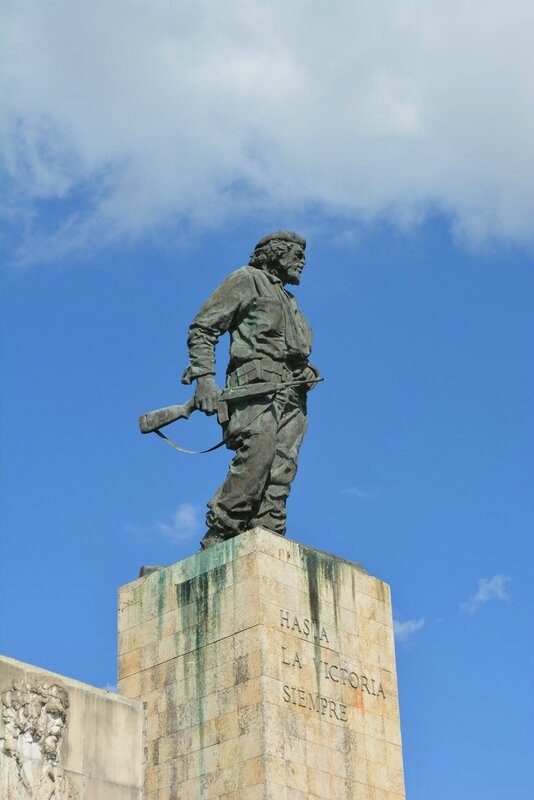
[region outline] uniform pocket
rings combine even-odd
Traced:
[[[279,300],[259,297],[261,298],[255,298],[249,309],[249,316],[253,321],[256,331],[260,331],[264,332],[271,331],[275,334],[279,334],[284,326],[284,321],[282,305]]]

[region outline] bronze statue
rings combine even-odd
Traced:
[[[196,381],[195,395],[188,404],[162,409],[140,418],[141,431],[147,432],[199,409],[209,415],[217,412],[224,434],[223,444],[236,452],[225,480],[208,504],[207,522],[208,530],[200,543],[203,549],[259,525],[284,536],[286,528],[286,503],[297,468],[298,453],[307,427],[306,393],[320,380],[318,370],[308,362],[312,341],[311,330],[293,295],[285,289],[286,284],[298,285],[305,262],[305,240],[294,232],[278,231],[262,238],[255,247],[248,265],[230,274],[203,305],[190,326],[188,341],[190,361],[181,381],[186,384]],[[230,333],[230,358],[226,375],[226,387],[222,392],[215,380],[215,349],[220,336]]]

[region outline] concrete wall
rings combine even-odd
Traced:
[[[2,715],[0,722],[0,800],[141,800],[144,714],[141,704],[115,694],[5,657],[0,657],[0,699]]]

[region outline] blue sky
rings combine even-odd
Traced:
[[[533,239],[532,74],[525,70],[527,8],[510,2],[505,20],[498,4],[479,4],[378,3],[376,12],[359,3],[317,3],[304,21],[297,1],[282,31],[275,20],[282,7],[232,1],[232,19],[221,18],[215,4],[127,3],[51,2],[44,8],[23,0],[7,7],[5,34],[10,49],[5,120],[2,300],[2,582],[1,649],[5,654],[101,686],[115,684],[116,587],[136,577],[140,564],[169,564],[197,551],[206,502],[226,472],[228,451],[187,459],[136,430],[139,413],[188,398],[189,388],[181,385],[187,326],[204,298],[228,272],[244,263],[257,239],[280,226],[296,229],[308,238],[308,265],[296,294],[315,331],[313,359],[326,378],[310,397],[308,430],[289,507],[288,535],[358,562],[392,586],[407,787],[410,800],[524,797],[534,788],[529,762],[533,728],[532,564],[534,416]],[[196,449],[216,442],[219,432],[214,419],[197,415],[173,429],[177,440]],[[325,52],[319,69],[313,57],[323,32]],[[351,51],[335,45],[353,30]],[[224,369],[226,343],[221,344],[219,366]]]

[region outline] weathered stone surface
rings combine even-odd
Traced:
[[[257,528],[121,588],[119,595],[119,692],[147,703],[145,799],[246,800],[270,798],[332,800],[401,800],[405,798],[390,595],[389,587],[358,566]]]
[[[141,704],[120,696],[8,658],[0,657],[0,692],[2,715],[0,722],[0,798],[6,800],[140,800],[142,787],[143,711]]]

